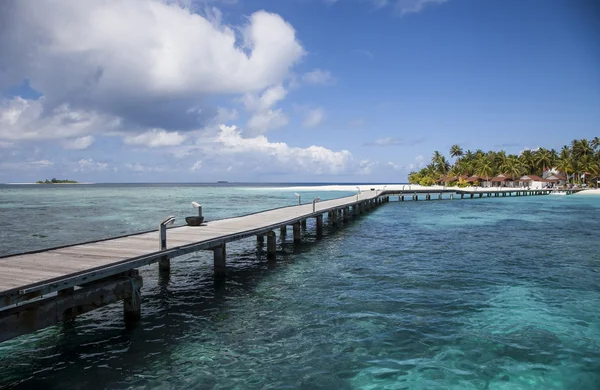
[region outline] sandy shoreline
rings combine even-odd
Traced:
[[[600,189],[588,189],[581,191],[574,194],[575,195],[600,195]]]

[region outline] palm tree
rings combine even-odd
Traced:
[[[507,163],[504,167],[504,173],[508,175],[514,180],[519,177],[524,173],[524,168],[520,160],[515,156],[512,157],[514,158],[511,158],[507,159]]]
[[[445,156],[442,155],[438,160],[436,164],[436,168],[439,173],[443,174],[447,174],[450,168],[450,163],[446,160]]]
[[[521,161],[522,166],[524,167],[527,172],[527,173],[531,173],[535,171],[536,165],[535,157],[532,151],[530,150],[525,150],[520,154],[519,158]]]
[[[491,159],[490,159],[485,156],[482,156],[476,160],[476,165],[475,174],[482,177],[491,177],[494,173],[494,165]]]
[[[450,149],[450,156],[453,157],[458,157],[463,156],[463,149],[457,144],[453,145],[452,145]]]
[[[571,143],[572,154],[577,157],[580,157],[592,154],[593,153],[593,149],[590,145],[588,141],[586,139],[583,139],[579,140],[573,140]]]
[[[542,175],[544,171],[545,171],[547,167],[551,167],[552,163],[552,154],[548,150],[544,148],[541,148],[534,152],[534,156],[536,165],[537,168],[541,167],[542,169]]]
[[[593,138],[590,144],[594,150],[600,150],[600,138],[596,136],[596,137]]]
[[[556,162],[556,166],[558,170],[564,174],[567,181],[568,183],[569,181],[569,173],[573,171],[573,167],[570,156],[566,155],[567,156],[561,156]]]

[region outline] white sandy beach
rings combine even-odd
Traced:
[[[588,189],[581,191],[574,194],[575,195],[600,195],[600,189]]]

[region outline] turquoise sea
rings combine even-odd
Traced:
[[[279,242],[277,263],[268,263],[253,238],[227,245],[229,272],[226,282],[217,284],[212,278],[212,253],[201,252],[173,259],[170,279],[159,279],[156,265],[141,269],[144,279],[142,321],[132,332],[124,329],[121,303],[98,310],[64,325],[53,327],[0,344],[0,388],[31,389],[403,389],[600,389],[600,197],[572,195],[390,202],[338,228],[326,227],[324,239],[317,240],[310,222],[301,247],[291,244],[291,234]],[[185,216],[195,214],[190,201],[202,203],[207,219],[223,218],[296,203],[294,192],[301,192],[303,201],[348,196],[350,192],[297,191],[274,185],[113,184],[109,185],[0,186],[0,256],[25,251],[153,229],[165,216],[176,215],[180,224]]]

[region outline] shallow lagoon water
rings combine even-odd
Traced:
[[[316,240],[310,222],[304,244],[298,249],[289,240],[280,243],[277,264],[268,263],[252,238],[228,246],[229,277],[225,283],[213,282],[210,253],[202,252],[174,259],[169,280],[159,280],[155,266],[142,269],[144,279],[142,323],[134,331],[124,331],[120,303],[86,315],[69,324],[51,328],[0,344],[0,387],[29,388],[188,388],[459,389],[598,389],[600,385],[600,221],[600,198],[538,196],[388,203],[338,229],[327,227],[323,240]],[[0,187],[0,219],[11,226],[2,232],[1,254],[5,254],[150,229],[166,215],[193,215],[190,200],[202,202],[208,219],[216,219],[295,203],[294,191],[235,186],[117,185],[110,186]],[[302,193],[304,199],[341,197],[349,193],[313,191]]]

